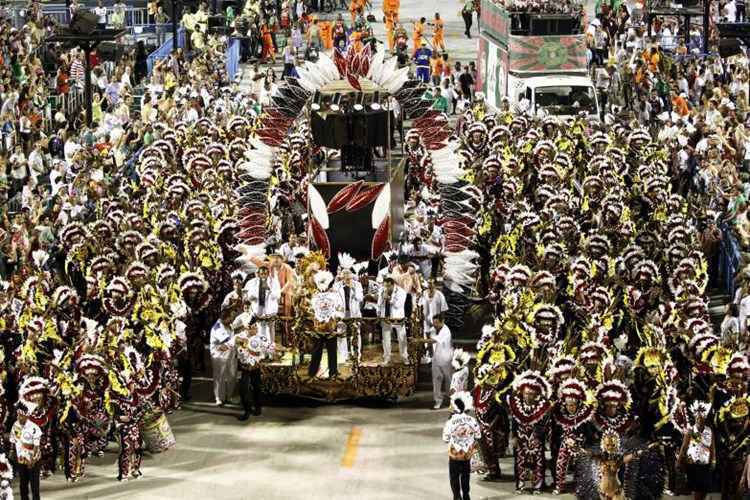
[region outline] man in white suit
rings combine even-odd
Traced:
[[[342,304],[344,304],[344,319],[362,318],[361,307],[364,297],[362,285],[354,279],[353,273],[350,268],[341,270],[341,279],[334,284],[334,290],[339,294]],[[346,362],[351,344],[348,339],[356,328],[358,339],[358,359],[361,359],[361,338],[358,325],[352,324],[348,333],[347,337],[339,337],[338,342],[339,363]]]
[[[427,289],[422,294],[419,300],[419,304],[422,309],[423,323],[423,337],[427,340],[436,330],[432,320],[437,316],[445,313],[448,309],[448,305],[443,293],[437,289],[437,284],[435,278],[430,278]],[[422,362],[425,363],[429,362],[430,356],[428,352]]]
[[[394,279],[389,276],[384,279],[382,287],[379,294],[378,305],[378,317],[381,318],[381,323],[384,363],[389,365],[391,356],[391,331],[395,328],[397,335],[400,355],[404,363],[408,365],[407,343],[406,345],[405,312],[406,292],[401,288],[395,285]]]
[[[215,400],[217,407],[229,401],[234,389],[237,365],[236,361],[235,338],[234,332],[231,326],[233,316],[231,308],[227,308],[221,311],[220,319],[213,326],[210,332],[210,351],[212,366],[213,384]]]
[[[244,288],[245,296],[246,300],[250,302],[250,308],[253,315],[257,318],[258,334],[265,336],[271,343],[275,343],[275,328],[273,318],[278,314],[279,302],[281,295],[281,289],[278,280],[274,279],[269,279],[269,271],[267,266],[263,265],[258,268],[257,277],[248,281]]]
[[[433,319],[434,327],[429,335],[429,340],[433,345],[434,354],[432,361],[432,370],[433,392],[435,404],[433,409],[440,409],[442,405],[445,394],[449,391],[453,370],[452,369],[453,349],[451,332],[444,322],[443,314],[436,314]]]

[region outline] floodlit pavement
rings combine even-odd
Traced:
[[[61,473],[42,481],[42,498],[55,500],[112,499],[143,500],[287,500],[359,499],[376,500],[438,500],[451,498],[447,469],[447,448],[441,440],[442,427],[449,414],[448,409],[432,410],[432,394],[425,392],[394,405],[381,403],[334,405],[291,401],[264,409],[263,415],[244,423],[238,421],[239,407],[217,408],[209,403],[210,380],[197,378],[195,390],[198,401],[169,417],[177,439],[176,448],[156,456],[146,456],[142,465],[143,477],[122,484],[116,481],[116,446],[112,443],[104,456],[88,463],[84,480],[74,484],[66,483]],[[472,496],[473,500],[497,500],[515,498],[574,498],[568,495],[557,497],[548,494],[533,497],[515,495],[513,482],[487,483],[472,475]],[[511,458],[501,461],[504,473],[512,471]]]
[[[168,500],[212,499],[233,500],[300,499],[451,499],[447,470],[447,450],[441,439],[442,425],[449,415],[448,409],[431,410],[431,393],[421,393],[399,404],[327,405],[312,403],[267,407],[261,417],[253,417],[246,423],[237,421],[238,407],[220,408],[197,402],[169,417],[177,439],[177,448],[156,456],[146,456],[142,465],[143,477],[122,484],[116,481],[116,446],[112,443],[104,456],[87,465],[86,478],[75,484],[66,483],[61,473],[42,481],[42,498],[59,500],[89,499]],[[513,483],[484,483],[473,476],[472,481],[472,499],[524,498],[513,494]],[[198,381],[197,392],[207,401],[210,381]],[[504,470],[510,471],[510,459],[505,459]]]
[[[453,66],[457,60],[463,65],[476,59],[478,52],[478,45],[479,33],[477,16],[475,12],[471,32],[472,39],[468,39],[464,34],[464,24],[460,13],[463,3],[456,0],[441,0],[433,2],[429,2],[410,0],[401,0],[400,21],[409,34],[409,49],[413,50],[412,36],[413,28],[413,23],[423,17],[429,22],[433,22],[436,11],[440,15],[445,27],[445,41],[446,49],[449,55],[449,63]],[[383,22],[382,0],[374,0],[372,12],[377,21],[373,26],[376,37],[381,40],[385,40],[385,27]],[[428,42],[432,39],[432,27],[427,26],[423,32]],[[351,17],[347,14],[344,18],[350,21]]]

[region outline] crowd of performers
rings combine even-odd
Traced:
[[[499,459],[512,449],[514,468],[503,473],[514,478],[518,491],[538,493],[550,485],[555,493],[571,491],[568,476],[575,474],[575,493],[581,498],[655,498],[677,487],[678,471],[688,472],[688,488],[700,497],[718,484],[723,498],[739,498],[748,487],[744,469],[750,447],[750,402],[747,381],[749,367],[743,342],[718,336],[710,320],[706,292],[711,277],[698,234],[720,214],[707,209],[715,206],[710,196],[680,186],[675,171],[675,149],[657,142],[637,124],[618,122],[612,127],[580,118],[564,123],[553,117],[532,120],[503,110],[489,114],[480,103],[462,117],[460,143],[454,151],[465,159],[456,188],[472,184],[483,191],[479,218],[467,213],[462,222],[488,264],[484,286],[496,320],[483,328],[473,372],[475,409],[481,430],[481,452],[474,458],[475,468],[486,471],[488,479],[500,480]],[[419,135],[408,135],[411,178],[428,183],[440,182],[434,153],[421,145]],[[722,160],[710,151],[697,159],[702,164]],[[544,485],[547,470],[554,484]]]
[[[37,496],[38,478],[61,470],[70,482],[84,477],[87,459],[101,455],[111,440],[120,448],[116,476],[121,481],[139,477],[143,451],[157,453],[171,448],[175,441],[166,417],[190,397],[192,370],[204,362],[203,350],[211,324],[217,319],[223,297],[233,289],[230,276],[235,266],[236,200],[233,190],[237,161],[250,146],[244,139],[249,132],[252,101],[212,79],[223,61],[208,50],[188,63],[192,74],[201,75],[209,93],[201,110],[202,118],[181,122],[181,113],[153,126],[159,137],[125,164],[116,164],[105,135],[88,147],[85,143],[73,154],[55,211],[66,201],[68,217],[52,215],[54,243],[46,246],[37,240],[17,242],[19,258],[8,281],[0,283],[0,329],[2,333],[0,421],[4,429],[23,422],[16,437],[17,447],[3,439],[0,445],[15,464],[23,465],[17,450],[28,448],[40,451],[35,466]],[[184,101],[182,87],[171,87],[159,101]]]
[[[714,331],[705,297],[713,272],[700,248],[698,234],[717,217],[711,195],[690,189],[675,172],[676,151],[654,141],[648,132],[623,121],[535,120],[503,110],[491,115],[479,104],[461,118],[453,141],[436,149],[415,127],[407,136],[410,218],[425,214],[441,227],[441,263],[424,275],[441,274],[448,323],[455,331],[468,307],[467,292],[479,280],[496,320],[482,331],[473,372],[475,409],[481,432],[481,451],[474,464],[492,479],[501,478],[499,459],[512,447],[517,490],[541,492],[549,469],[557,492],[568,490],[567,476],[576,474],[576,495],[586,498],[657,497],[665,486],[675,489],[680,470],[687,471],[691,491],[708,492],[715,473],[724,498],[736,498],[747,485],[744,472],[750,439],[750,401],[747,390],[748,360],[737,338],[720,338]],[[313,146],[309,124],[302,118],[281,138],[265,173],[245,170],[248,159],[268,153],[257,137],[250,100],[218,85],[197,105],[202,115],[183,122],[176,112],[154,127],[159,136],[124,166],[116,167],[104,142],[80,147],[66,173],[66,200],[80,209],[54,228],[55,246],[23,250],[10,279],[0,287],[0,328],[2,335],[0,422],[12,432],[1,447],[19,464],[18,449],[38,448],[42,475],[61,469],[71,482],[83,478],[87,458],[101,454],[111,438],[119,444],[118,479],[138,478],[144,448],[158,453],[175,445],[166,417],[191,395],[191,373],[205,362],[204,345],[216,320],[256,334],[238,341],[243,384],[258,387],[255,351],[274,352],[275,332],[264,316],[272,294],[279,313],[312,323],[312,330],[331,332],[353,309],[346,298],[347,272],[336,286],[321,253],[312,252],[298,260],[295,271],[275,256],[262,264],[236,244],[245,238],[283,244],[283,235],[301,232],[301,215],[290,219],[291,206],[306,206],[311,159],[326,154]],[[394,259],[383,274],[373,305],[382,323],[384,361],[391,361],[391,332],[395,329],[401,358],[408,361],[402,321],[407,295],[422,292],[412,269]],[[266,296],[246,272],[256,268],[260,278],[271,273],[279,285]],[[209,53],[190,62],[193,76],[215,73]],[[721,162],[711,141],[700,163]],[[184,99],[179,86],[170,88],[160,101]],[[468,385],[467,369],[461,369],[456,392]],[[443,329],[441,314],[428,327]],[[318,355],[329,338],[313,349]]]

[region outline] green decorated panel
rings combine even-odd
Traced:
[[[510,69],[515,72],[530,73],[540,73],[554,71],[586,70],[586,49],[584,35],[569,35],[565,36],[510,36]]]
[[[480,29],[483,35],[487,36],[498,42],[507,46],[510,30],[510,17],[508,11],[489,0],[482,0],[481,4],[480,23]]]

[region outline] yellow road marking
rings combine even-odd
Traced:
[[[357,451],[363,430],[357,426],[353,426],[348,436],[341,462],[341,466],[344,468],[352,468],[356,459]]]

